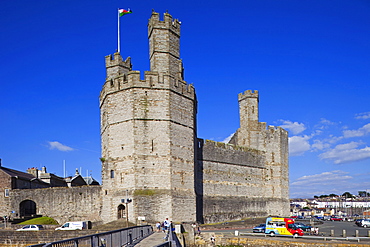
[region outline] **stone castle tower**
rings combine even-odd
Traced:
[[[147,221],[160,221],[167,217],[176,222],[214,222],[260,216],[275,215],[289,215],[288,162],[288,133],[281,128],[270,126],[266,127],[266,123],[259,122],[258,111],[259,98],[258,91],[246,91],[238,96],[240,115],[240,128],[236,131],[229,144],[214,142],[197,138],[196,128],[197,101],[194,87],[184,81],[182,62],[180,58],[180,22],[167,13],[161,21],[158,13],[153,12],[149,21],[148,28],[150,71],[146,71],[142,81],[139,71],[133,71],[130,58],[123,60],[120,54],[116,53],[105,58],[107,77],[100,95],[102,159],[102,172],[101,219],[106,222],[127,217],[132,221],[144,216]],[[132,202],[128,206],[123,199],[132,198]]]
[[[53,176],[54,182],[39,181],[40,176],[31,169],[32,175],[0,167],[0,186],[7,191],[0,196],[0,212],[9,212],[18,209],[15,214],[24,215],[28,212],[52,217],[61,222],[70,221],[89,220],[95,222],[108,222],[122,218],[135,222],[140,218],[150,222],[160,221],[168,218],[176,223],[197,221],[206,223],[219,222],[272,215],[289,216],[288,159],[288,132],[279,127],[269,126],[263,122],[259,122],[259,92],[248,90],[238,95],[240,118],[240,125],[228,144],[197,138],[196,129],[197,101],[194,87],[184,81],[182,62],[180,58],[180,22],[166,13],[161,21],[158,13],[153,12],[149,21],[148,28],[150,71],[145,71],[142,79],[139,71],[133,71],[130,58],[123,60],[120,53],[105,57],[106,79],[100,94],[100,99],[102,162],[102,185],[82,186],[60,187],[66,182],[61,178]],[[128,203],[128,197],[133,201]]]
[[[286,207],[287,201],[286,201],[289,196],[289,177],[288,154],[288,132],[280,127],[269,126],[267,127],[265,122],[259,122],[259,94],[257,90],[255,91],[248,90],[238,95],[240,122],[240,127],[236,132],[230,141],[230,143],[255,149],[265,153],[265,168],[264,175],[266,179],[265,185],[263,189],[265,195],[269,195],[269,199],[266,206],[270,215],[275,215],[282,214],[280,209]]]
[[[158,13],[153,12],[148,25],[150,71],[144,72],[144,80],[140,80],[140,72],[132,70],[130,58],[123,61],[119,53],[106,57],[106,67],[107,77],[100,96],[102,157],[102,218],[106,221],[117,219],[117,213],[125,215],[126,210],[121,211],[127,204],[121,204],[121,200],[126,198],[126,192],[133,201],[128,207],[128,216],[131,221],[143,215],[148,220],[162,220],[167,217],[175,221],[194,221],[196,216],[196,207],[194,185],[194,175],[196,128],[196,119],[197,103],[194,87],[184,82],[182,62],[180,58],[180,21],[172,19],[171,14],[165,13],[163,22],[159,18]]]

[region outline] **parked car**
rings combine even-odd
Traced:
[[[324,216],[323,219],[324,221],[328,221],[332,218],[329,216]]]
[[[297,222],[295,223],[296,227],[300,228],[304,231],[311,231],[312,226],[303,224],[304,223]]]
[[[362,221],[365,219],[357,219],[356,221],[355,219],[355,224],[358,226],[362,226]]]
[[[357,226],[361,226],[367,228],[365,227],[370,227],[370,219],[359,219],[355,221],[355,223]]]
[[[265,232],[266,224],[261,224],[253,228],[253,232],[258,233],[263,233]]]
[[[370,227],[370,220],[368,219],[366,219],[361,222],[363,227],[365,228]]]
[[[330,221],[343,221],[343,219],[338,217],[333,216],[333,217],[330,218]]]
[[[16,230],[17,231],[38,231],[44,229],[42,225],[27,225],[21,228]]]

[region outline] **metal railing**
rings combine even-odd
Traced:
[[[132,227],[101,233],[80,237],[59,241],[49,243],[33,245],[27,247],[106,247],[129,246],[134,246],[138,242],[144,238],[152,234],[153,230],[152,226],[148,225],[144,226],[140,226]]]
[[[158,245],[154,246],[155,247],[182,247],[182,246],[177,236],[174,231],[170,230],[168,230],[167,235],[166,241]]]

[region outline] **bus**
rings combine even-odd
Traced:
[[[271,235],[269,236],[282,235],[291,235],[295,237],[299,236],[303,236],[303,230],[299,228],[294,224],[294,220],[290,218],[274,217],[268,217],[266,220],[266,226],[265,233]]]

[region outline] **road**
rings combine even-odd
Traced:
[[[323,221],[322,224],[315,225],[319,228],[319,235],[327,236],[331,236],[331,232],[333,229],[334,233],[334,237],[342,237],[343,231],[344,229],[346,232],[347,237],[354,237],[356,233],[356,230],[358,230],[359,237],[368,237],[369,235],[370,228],[367,228],[359,227],[353,222],[345,222],[333,221],[335,222],[329,221]],[[245,228],[244,229],[235,229],[213,230],[202,230],[205,232],[222,232],[226,233],[228,232],[233,233],[237,230],[242,233],[245,232],[251,233],[252,232],[252,228]],[[301,222],[305,224],[311,224],[309,223],[311,222],[303,220],[298,221]]]

